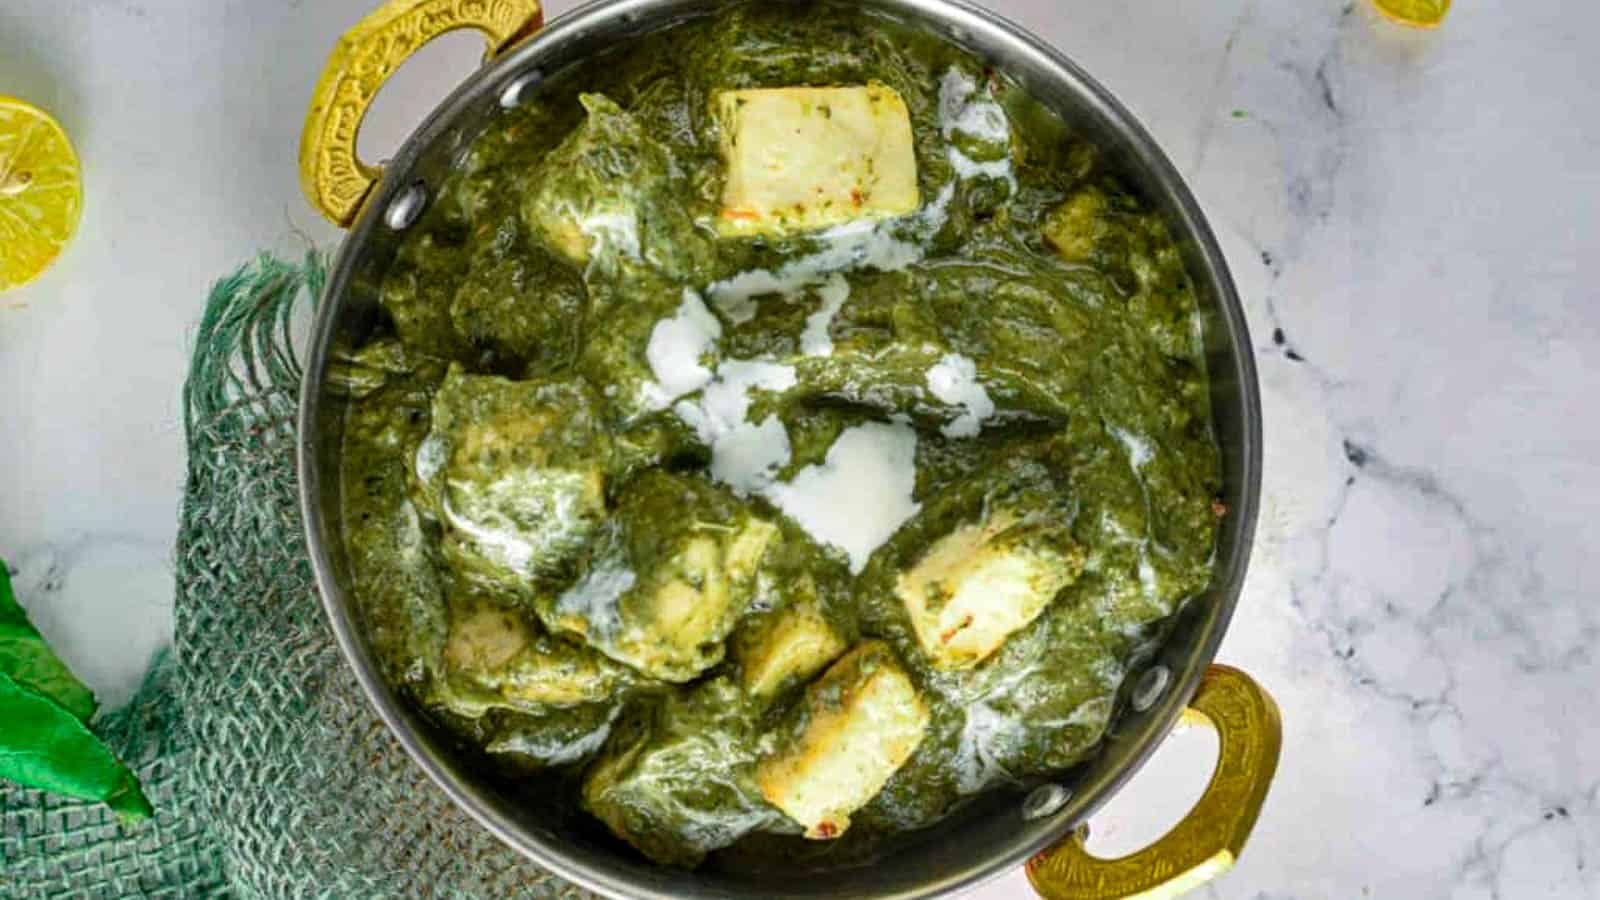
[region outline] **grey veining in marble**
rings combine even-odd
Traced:
[[[1230,256],[1257,342],[1267,419],[1266,509],[1249,584],[1220,658],[1251,672],[1276,695],[1285,715],[1284,759],[1253,840],[1235,870],[1201,893],[1214,898],[1600,898],[1600,608],[1592,574],[1600,547],[1600,102],[1600,5],[1576,0],[1461,0],[1437,33],[1407,32],[1344,0],[1173,2],[1165,0],[990,0],[991,5],[1054,41],[1116,92],[1149,127],[1193,186]],[[368,7],[367,1],[229,0],[217,3],[12,0],[0,8],[0,89],[51,104],[79,140],[90,191],[83,233],[58,268],[35,286],[0,300],[0,542],[43,629],[110,699],[125,695],[170,626],[171,548],[182,462],[175,401],[204,282],[261,248],[331,238],[297,196],[294,161],[303,105],[333,36]],[[1160,832],[1200,789],[1214,741],[1193,732],[1178,736],[1094,822],[1093,848],[1119,853]],[[372,136],[380,154],[473,62],[465,38],[403,73]],[[983,899],[1026,895],[1026,882],[1015,873],[976,892]]]

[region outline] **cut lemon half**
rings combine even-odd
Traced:
[[[1425,28],[1437,28],[1450,8],[1452,0],[1374,0],[1376,7],[1387,17],[1402,24]]]
[[[43,273],[56,259],[77,230],[81,209],[81,177],[78,159],[70,141],[58,123],[42,110],[16,99],[0,95],[0,293],[27,283]]]

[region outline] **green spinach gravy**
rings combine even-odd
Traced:
[[[333,378],[351,398],[343,455],[345,539],[361,614],[390,680],[509,779],[552,786],[649,858],[678,867],[771,854],[862,854],[886,836],[935,824],[975,795],[1055,773],[1086,758],[1102,738],[1128,664],[1210,577],[1219,477],[1196,303],[1168,229],[1065,124],[978,61],[934,39],[840,6],[774,4],[744,7],[637,41],[553,78],[538,97],[489,124],[403,243],[381,290],[384,320],[369,342],[341,353]]]

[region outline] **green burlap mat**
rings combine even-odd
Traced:
[[[176,553],[176,651],[159,659],[129,705],[95,720],[94,728],[139,776],[158,813],[153,821],[125,828],[100,805],[52,796],[0,782],[0,897],[329,897],[567,898],[582,895],[503,846],[458,810],[408,759],[369,706],[340,656],[320,607],[303,543],[296,493],[294,417],[301,374],[290,327],[321,292],[324,262],[314,254],[298,265],[265,256],[214,286],[201,323],[184,395],[188,466]]]

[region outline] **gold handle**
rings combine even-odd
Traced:
[[[1087,828],[1080,828],[1027,863],[1028,878],[1040,895],[1051,900],[1170,900],[1194,889],[1228,870],[1238,857],[1256,821],[1275,772],[1281,748],[1281,719],[1274,700],[1245,673],[1227,666],[1210,666],[1183,716],[1184,724],[1205,724],[1216,729],[1219,741],[1217,766],[1203,795],[1185,818],[1151,846],[1119,859],[1105,860],[1091,856],[1086,849]]]
[[[380,175],[379,168],[362,163],[356,151],[357,137],[363,118],[384,82],[419,48],[443,34],[462,28],[474,28],[484,33],[488,44],[487,57],[491,57],[538,30],[544,22],[540,0],[388,0],[342,37],[331,54],[316,87],[301,142],[300,171],[302,190],[315,208],[340,227],[350,226]]]

